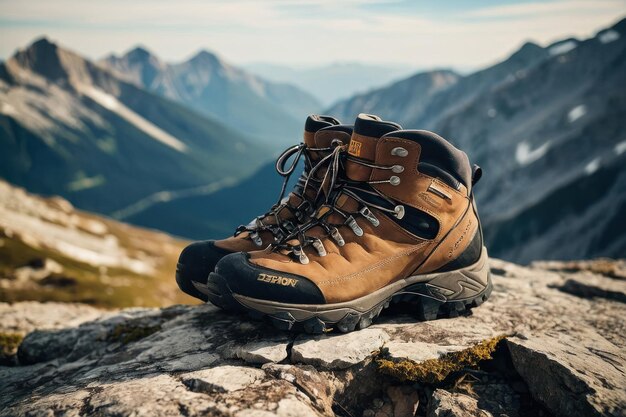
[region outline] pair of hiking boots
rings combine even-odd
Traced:
[[[223,240],[195,242],[184,249],[180,256],[176,278],[179,286],[184,292],[229,311],[249,312],[252,317],[267,318],[279,329],[321,333],[336,329],[342,332],[365,328],[391,303],[404,303],[422,320],[458,316],[483,303],[489,296],[492,288],[486,250],[471,188],[481,177],[480,167],[470,165],[467,155],[436,134],[422,130],[403,130],[401,126],[372,115],[360,114],[353,125],[343,125],[332,117],[312,115],[306,119],[303,143],[288,149],[277,159],[276,168],[286,179],[296,167],[295,161],[286,169],[287,160],[304,157],[304,170],[290,194],[267,213],[238,228],[234,236]]]

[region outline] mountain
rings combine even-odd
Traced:
[[[100,65],[109,69],[128,81],[159,95],[179,102],[201,113],[218,119],[231,127],[263,139],[272,144],[284,146],[294,143],[294,138],[300,135],[302,121],[309,114],[319,111],[322,106],[314,97],[298,88],[288,84],[269,82],[232,65],[206,50],[200,52],[187,61],[173,64],[165,63],[144,48],[138,47],[120,57],[112,55],[100,61]]]
[[[427,72],[418,73],[406,79],[397,82],[387,87],[356,95],[348,99],[339,102],[326,112],[329,114],[336,115],[344,120],[354,120],[359,113],[393,114],[396,120],[403,120],[410,119],[413,115],[420,114],[435,95],[457,83],[462,77],[451,70],[435,70]]]
[[[68,201],[59,197],[43,198],[29,194],[23,190],[0,180],[0,301],[13,302],[21,300],[79,302],[101,307],[160,306],[183,302],[191,303],[193,299],[180,292],[173,278],[178,255],[186,243],[172,238],[162,233],[137,228],[75,209]]]
[[[472,160],[483,167],[485,174],[476,189],[476,197],[480,207],[487,244],[492,255],[519,262],[526,262],[536,259],[578,258],[602,256],[622,256],[626,251],[626,223],[622,219],[626,206],[626,90],[620,86],[626,85],[626,19],[586,40],[566,39],[545,47],[527,43],[507,59],[493,66],[466,76],[448,76],[447,83],[436,84],[433,80],[442,75],[437,72],[422,73],[384,88],[340,102],[325,112],[348,120],[364,109],[388,119],[400,121],[406,128],[432,129],[468,152]]]
[[[264,63],[249,64],[245,67],[252,72],[258,74],[267,79],[277,81],[288,82],[314,94],[318,100],[328,106],[341,99],[378,87],[382,86],[399,79],[411,73],[410,67],[374,65],[346,62],[321,66],[306,68],[296,68]]]
[[[193,239],[205,239],[209,237],[226,237],[232,235],[238,225],[247,223],[255,217],[264,214],[278,199],[283,178],[277,174],[274,163],[270,163],[263,166],[250,177],[244,180],[222,188],[212,193],[204,195],[192,195],[164,202],[159,202],[137,212],[117,217],[118,219],[146,227],[160,229],[173,234]],[[300,166],[295,171],[290,181],[291,187],[301,171]],[[168,219],[167,224],[162,223],[164,218]]]
[[[367,110],[409,126],[419,126],[426,129],[433,128],[438,120],[470,104],[475,97],[485,91],[495,87],[520,71],[524,71],[549,56],[548,51],[533,43],[527,43],[503,62],[463,77],[449,70],[433,70],[416,74],[387,86],[337,102],[324,112],[346,120],[354,119],[361,111],[361,106],[365,106]]]
[[[253,172],[271,153],[247,137],[226,127],[215,119],[205,117],[177,103],[146,91],[72,52],[64,49],[44,38],[35,42],[0,65],[0,177],[36,193],[61,195],[82,209],[109,214],[156,192],[203,186],[220,181],[226,177],[241,178]]]

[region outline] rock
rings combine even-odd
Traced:
[[[93,320],[108,313],[105,311],[82,304],[49,302],[50,303],[28,302],[19,302],[10,304],[6,303],[0,303],[0,332],[12,332],[25,334],[36,329],[43,330],[75,327],[82,323]]]
[[[274,377],[284,380],[294,385],[302,392],[309,397],[316,407],[327,415],[332,415],[333,396],[335,388],[331,380],[318,372],[313,366],[305,366],[283,365],[270,363],[263,366],[264,370]]]
[[[219,393],[235,391],[242,389],[256,382],[261,381],[265,378],[265,372],[259,369],[239,366],[222,365],[211,368],[180,375],[181,381],[191,390],[195,392],[212,393]]]
[[[288,357],[287,349],[288,341],[286,338],[281,338],[277,340],[261,341],[248,343],[238,348],[235,355],[247,362],[255,364],[261,364],[275,362],[280,362]]]
[[[393,417],[414,416],[417,410],[419,403],[419,395],[417,390],[408,386],[391,386],[387,389],[387,393],[393,404]]]
[[[445,390],[437,389],[433,393],[428,406],[427,413],[427,417],[493,417],[490,413],[480,409],[478,405],[478,401],[470,396],[458,393],[451,393]]]
[[[625,408],[626,386],[626,354],[623,349],[619,349],[595,332],[588,330],[587,332],[570,335],[562,333],[552,333],[549,338],[531,339],[510,338],[507,342],[515,368],[526,381],[533,396],[552,410],[559,410],[559,415],[580,416],[623,416],[626,412]]]
[[[292,348],[291,361],[313,365],[326,369],[344,369],[364,361],[368,357],[383,346],[389,337],[383,329],[368,329],[346,334],[332,335],[322,335],[313,337],[305,336],[299,336],[295,341]]]
[[[626,305],[619,294],[626,294],[626,280],[600,274],[597,269],[569,271],[551,262],[550,271],[536,266],[524,267],[492,259],[494,291],[489,301],[468,316],[419,323],[410,315],[384,313],[371,328],[351,333],[310,336],[283,332],[240,315],[227,314],[212,306],[177,306],[161,309],[130,309],[105,312],[81,306],[54,303],[0,304],[0,323],[6,331],[31,331],[24,339],[11,366],[0,366],[0,416],[31,415],[96,415],[106,417],[122,415],[214,415],[229,416],[348,415],[393,416],[412,412],[422,398],[418,412],[429,410],[430,415],[458,415],[459,410],[512,417],[543,413],[558,416],[594,415],[625,416],[626,396],[623,384],[626,366]],[[609,297],[582,291],[569,291],[571,280],[618,295]],[[464,383],[458,383],[460,375],[470,375]]]

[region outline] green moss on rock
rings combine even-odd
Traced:
[[[109,340],[126,344],[142,339],[162,329],[160,325],[150,326],[135,325],[130,323],[121,323],[114,327],[108,335]]]
[[[417,362],[407,359],[397,360],[389,359],[383,347],[376,360],[377,365],[380,372],[394,377],[402,381],[408,381],[435,384],[441,382],[452,373],[468,367],[475,368],[480,361],[492,359],[492,354],[495,350],[498,344],[505,336],[500,336],[480,342],[476,345],[458,352],[452,352],[444,355],[437,359],[430,359],[423,362]]]
[[[24,335],[17,333],[10,333],[0,332],[0,360],[8,359],[14,356],[17,352],[17,350],[23,339]]]

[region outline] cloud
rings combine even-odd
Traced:
[[[505,19],[525,17],[531,17],[541,15],[557,15],[562,16],[563,13],[567,15],[578,14],[602,14],[606,12],[615,13],[623,13],[626,9],[626,1],[618,0],[573,1],[562,0],[558,1],[525,3],[494,6],[479,9],[468,12],[467,16],[471,18],[496,18]]]
[[[112,51],[120,53],[137,44],[143,44],[168,60],[180,60],[203,48],[211,49],[230,61],[241,63],[259,61],[289,64],[322,64],[334,61],[356,61],[383,64],[407,63],[420,68],[439,66],[475,67],[489,64],[512,52],[523,42],[530,39],[543,44],[565,37],[573,36],[586,37],[601,27],[613,23],[624,11],[625,0],[600,0],[588,3],[577,0],[563,0],[541,3],[527,3],[502,6],[476,7],[469,11],[450,12],[449,9],[426,13],[424,3],[435,9],[441,5],[434,1],[402,2],[402,12],[388,5],[398,1],[277,0],[181,0],[174,2],[167,0],[101,0],[97,2],[66,0],[0,0],[0,55],[5,57],[37,36],[44,34],[92,58],[98,58]]]

